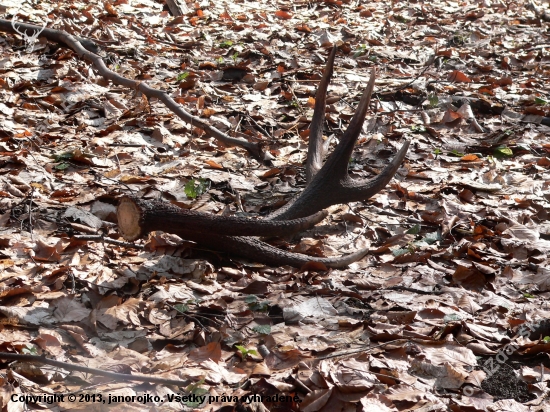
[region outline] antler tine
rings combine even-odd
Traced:
[[[335,177],[335,179],[341,179],[347,175],[348,170],[349,160],[354,148],[356,142],[361,132],[362,128],[370,103],[372,94],[374,89],[375,79],[375,71],[373,67],[368,83],[353,117],[350,122],[339,143],[327,160],[323,168],[325,171],[331,170],[330,175]]]
[[[307,161],[306,166],[306,183],[309,183],[323,166],[323,158],[325,154],[325,148],[322,139],[326,105],[327,92],[330,81],[333,74],[334,63],[336,52],[336,46],[334,46],[328,58],[323,76],[316,93],[314,111],[310,127]]]
[[[349,174],[342,183],[342,187],[346,190],[346,202],[355,201],[359,201],[367,199],[379,192],[389,183],[399,168],[407,153],[410,144],[410,140],[405,140],[402,146],[388,165],[374,178],[365,180],[355,180],[349,177]]]
[[[395,174],[404,158],[410,144],[407,140],[394,158],[381,174],[370,180],[356,182],[348,176],[349,159],[353,150],[355,143],[361,132],[374,88],[375,80],[375,73],[373,68],[367,87],[364,92],[358,107],[348,127],[334,151],[328,158],[323,166],[299,196],[269,216],[271,220],[284,220],[307,216],[315,212],[335,204],[364,200],[382,190]]]

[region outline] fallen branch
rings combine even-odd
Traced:
[[[120,381],[133,381],[168,385],[187,386],[191,381],[186,381],[171,379],[167,379],[150,376],[140,375],[132,375],[113,372],[109,372],[104,370],[76,365],[47,358],[43,356],[0,352],[0,359],[28,362],[35,362],[65,369],[71,371],[77,371],[91,374],[106,377]]]
[[[80,57],[92,63],[100,75],[116,84],[139,91],[149,98],[153,97],[158,99],[164,103],[170,110],[186,123],[199,128],[203,130],[207,136],[212,137],[224,144],[231,146],[239,146],[244,148],[252,155],[261,160],[264,160],[261,148],[258,143],[253,143],[243,139],[231,137],[227,135],[218,129],[206,123],[198,117],[192,115],[186,111],[165,92],[151,87],[144,82],[132,80],[119,75],[107,68],[101,56],[97,55],[97,45],[91,41],[73,36],[65,31],[46,28],[37,35],[46,39],[66,46],[73,50]],[[18,33],[12,25],[11,21],[0,19],[0,30],[5,32]],[[30,24],[16,23],[18,29],[39,31],[43,28]],[[80,43],[82,39],[85,43]]]

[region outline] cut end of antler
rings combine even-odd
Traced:
[[[121,234],[126,241],[133,241],[142,236],[142,229],[140,225],[140,220],[142,213],[138,205],[129,197],[123,197],[120,201],[117,210],[118,227]]]

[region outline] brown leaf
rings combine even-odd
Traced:
[[[270,370],[265,363],[266,362],[261,362],[256,365],[253,370],[250,376],[251,378],[254,377],[258,378],[261,377],[269,377],[271,376],[271,372]]]
[[[461,157],[461,161],[474,161],[479,159],[479,157],[477,155],[473,154],[467,154]]]
[[[110,2],[106,1],[105,3],[104,1],[104,9],[112,16],[118,16],[117,12],[115,8]]]
[[[49,244],[41,238],[39,238],[36,245],[34,249],[35,254],[34,257],[35,260],[53,262],[58,261],[62,258],[60,254],[63,249],[62,241],[60,238],[56,243],[52,238],[49,242],[54,244]]]
[[[211,168],[219,170],[224,170],[224,167],[221,165],[212,160],[209,159],[204,162],[211,167]]]
[[[211,342],[205,346],[194,349],[189,353],[189,359],[193,360],[200,363],[210,359],[215,362],[219,362],[221,359],[221,346],[219,342]]]
[[[459,114],[455,112],[448,108],[443,117],[442,122],[447,123],[447,124],[452,123],[458,120],[462,120],[462,118]]]
[[[281,173],[282,171],[282,169],[278,168],[273,168],[269,170],[262,175],[263,178],[267,178],[275,176]]]
[[[265,295],[268,291],[268,287],[269,283],[264,281],[254,281],[240,291],[240,293],[246,294],[259,295]]]
[[[473,81],[464,73],[460,71],[456,70],[449,74],[448,79],[449,81],[454,82],[460,82],[469,83]]]
[[[268,367],[275,370],[280,370],[294,367],[296,365],[300,362],[307,358],[304,353],[296,349],[292,349],[285,351],[273,351],[266,357],[265,362]]]
[[[301,32],[310,33],[311,33],[311,28],[307,25],[303,23],[296,25],[296,30]]]
[[[198,98],[196,104],[197,109],[202,110],[204,108],[205,100],[205,96],[203,95]]]
[[[281,19],[286,20],[290,19],[292,18],[292,14],[287,11],[281,10],[277,10],[279,11],[275,12],[275,16]]]
[[[468,268],[462,265],[458,265],[453,275],[453,280],[465,288],[477,291],[481,291],[484,287],[487,281],[484,275],[478,270],[473,267]]]
[[[355,214],[351,213],[345,213],[342,215],[342,219],[346,221],[351,222],[358,223],[362,225],[363,223],[363,219],[361,219],[361,217]]]

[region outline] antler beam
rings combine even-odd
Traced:
[[[117,211],[118,225],[126,240],[134,240],[151,231],[158,230],[175,234],[194,232],[209,233],[215,233],[220,235],[241,236],[261,236],[266,237],[285,236],[309,229],[321,221],[329,214],[325,211],[321,211],[310,216],[291,220],[278,221],[258,220],[227,216],[220,216],[202,213],[178,207],[167,202],[139,199],[135,197],[125,196],[120,201]]]

